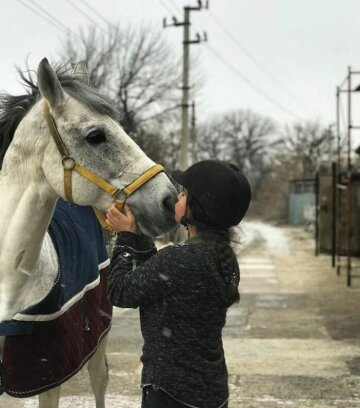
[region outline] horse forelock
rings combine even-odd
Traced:
[[[4,156],[13,138],[15,132],[20,122],[41,97],[39,90],[33,79],[30,71],[22,71],[18,69],[19,74],[27,90],[26,94],[20,95],[0,94],[0,171],[2,166]],[[106,97],[100,94],[94,89],[86,85],[77,78],[71,75],[67,67],[58,65],[55,70],[60,83],[67,94],[97,113],[109,116],[116,121],[119,122],[120,115],[113,102]]]

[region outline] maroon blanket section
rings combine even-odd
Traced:
[[[107,267],[100,272],[100,284],[87,292],[84,296],[67,311],[55,320],[42,322],[35,322],[33,335],[6,337],[4,346],[2,374],[3,387],[6,393],[13,397],[22,398],[36,395],[61,384],[79,371],[96,350],[99,343],[109,330],[111,325],[112,307],[106,296],[106,289]]]

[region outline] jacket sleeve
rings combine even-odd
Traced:
[[[172,292],[175,286],[170,278],[171,246],[157,252],[154,244],[148,237],[140,236],[130,233],[121,233],[118,236],[110,266],[107,285],[109,301],[116,307],[136,308],[139,306],[153,303]]]

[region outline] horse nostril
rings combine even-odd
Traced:
[[[173,197],[169,195],[170,196],[166,196],[163,200],[163,205],[167,210],[174,211],[175,201]]]

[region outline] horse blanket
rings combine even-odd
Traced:
[[[36,395],[61,384],[80,370],[96,350],[101,340],[110,329],[112,314],[112,307],[106,296],[106,282],[107,268],[110,262],[105,248],[102,230],[95,216],[92,208],[78,206],[59,199],[48,230],[58,255],[59,267],[58,273],[52,289],[42,301],[15,315],[12,321],[8,322],[14,329],[5,337],[3,360],[1,365],[0,388],[9,395],[20,398]]]

